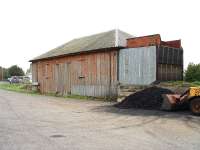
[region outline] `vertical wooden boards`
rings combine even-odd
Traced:
[[[74,72],[78,72],[78,70],[82,70],[79,72],[79,76],[74,78],[77,80],[77,84],[72,84],[72,94],[79,95],[90,96],[101,97],[105,97],[113,95],[117,95],[117,90],[113,90],[113,89],[117,89],[117,83],[116,85],[117,79],[117,68],[116,70],[117,64],[117,55],[113,52],[100,52],[102,53],[89,54],[81,57],[80,60],[72,61],[71,63],[74,64],[78,62],[79,61],[80,63],[81,64],[76,67],[80,66],[82,68],[77,68],[79,69]]]
[[[38,75],[34,75],[35,79],[41,84],[40,89],[42,93],[57,93],[63,95],[73,94],[74,95],[82,95],[87,96],[104,97],[117,95],[117,50],[111,50],[107,51],[105,50],[101,52],[82,54],[72,56],[68,56],[61,58],[56,58],[49,60],[40,61],[36,63],[33,63],[33,67],[35,64],[34,72]]]
[[[175,48],[163,46],[160,46],[158,49],[159,53],[157,54],[159,55],[158,58],[158,63],[161,64],[170,64],[179,65],[183,65],[183,50],[180,48]]]
[[[158,79],[156,80],[163,81],[169,81],[182,80],[182,66],[178,65],[162,64],[158,64]]]
[[[158,67],[157,69],[158,73],[157,80],[162,81],[183,80],[183,49],[181,48],[175,48],[164,46],[160,46],[158,49],[158,61],[157,59]]]

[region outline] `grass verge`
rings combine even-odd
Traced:
[[[159,84],[164,85],[171,86],[186,87],[196,87],[200,86],[200,81],[191,82],[181,81],[165,81],[167,82],[162,82]]]
[[[1,83],[0,85],[0,89],[4,89],[5,90],[18,92],[23,93],[34,94],[38,94],[40,93],[36,91],[32,91],[30,88],[31,85],[27,84],[13,84],[5,83]]]
[[[31,89],[31,85],[29,84],[14,84],[4,83],[0,83],[0,89],[4,89],[5,90],[17,92],[21,93],[32,94],[40,95],[41,94],[37,91],[32,91]],[[65,96],[59,95],[55,93],[48,93],[43,95],[47,96],[51,96],[55,97],[68,98],[74,99],[85,100],[104,100],[101,98],[97,98],[89,96],[73,95],[69,95]]]

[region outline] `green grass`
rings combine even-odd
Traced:
[[[196,81],[191,83],[194,85],[195,86],[200,86],[200,81]]]
[[[162,82],[160,83],[168,86],[175,86],[186,87],[184,86],[191,87],[195,87],[200,86],[200,81],[191,82],[181,81],[165,81],[167,82]]]
[[[68,95],[66,96],[62,96],[65,98],[69,98],[83,100],[96,100],[101,101],[110,100],[105,98],[106,97],[97,97],[99,98],[90,96],[74,95]]]
[[[46,93],[43,95],[48,96],[59,97],[66,98],[79,99],[83,99],[84,100],[93,98],[88,96],[74,95],[64,95],[64,96],[59,94],[53,93]]]
[[[0,85],[0,89],[4,89],[5,90],[18,92],[23,93],[34,94],[38,94],[38,92],[36,91],[28,90],[28,86],[30,85],[26,84],[13,84],[5,83],[1,83]]]
[[[29,84],[14,84],[4,83],[0,83],[0,89],[4,89],[5,90],[18,92],[23,93],[39,95],[40,93],[37,91],[32,91],[31,89],[31,85]],[[200,81],[193,82],[177,81],[169,81],[167,82],[162,82],[159,84],[167,86],[184,87],[195,87],[200,86]],[[59,97],[75,99],[84,100],[105,100],[105,96],[104,98],[97,98],[89,96],[74,95],[70,95],[64,96],[58,95],[54,93],[49,93],[44,95],[49,96]]]
[[[17,92],[21,93],[34,94],[39,95],[40,93],[36,91],[28,90],[28,85],[29,87],[32,85],[28,84],[14,84],[4,83],[0,83],[0,89],[4,89],[5,90]],[[66,96],[58,95],[55,93],[47,93],[43,95],[47,96],[51,96],[55,97],[68,98],[74,99],[85,100],[93,99],[94,100],[102,100],[101,98],[97,98],[99,99],[92,97],[88,96],[74,95],[68,95]]]
[[[102,100],[105,98],[99,98],[98,96],[98,98],[90,96],[75,95],[63,95],[65,96],[54,93],[47,93],[43,95],[56,97],[67,98],[75,99],[84,100]]]

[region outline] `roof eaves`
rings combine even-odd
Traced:
[[[87,53],[91,53],[89,52],[93,53],[98,51],[98,52],[102,50],[103,51],[104,50],[113,49],[111,48],[115,49],[119,49],[124,48],[126,47],[120,46],[116,47],[110,47],[98,49],[89,50],[85,51],[83,51],[72,53],[65,54],[61,55],[53,56],[42,58],[35,59],[31,60],[28,61],[31,62],[36,62],[42,60],[46,60],[56,58],[68,56],[80,54]]]

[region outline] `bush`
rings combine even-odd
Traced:
[[[9,69],[8,67],[8,72],[10,76],[24,76],[24,70],[23,72],[22,68],[21,68],[16,65],[11,66]]]
[[[185,80],[190,82],[199,81],[200,81],[200,64],[189,63],[189,64],[186,71],[185,72]]]

